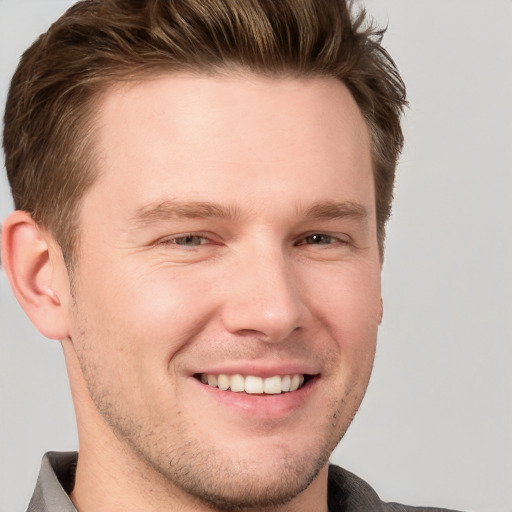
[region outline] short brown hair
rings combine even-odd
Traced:
[[[60,245],[67,263],[71,261],[77,240],[80,201],[96,176],[93,163],[94,99],[115,81],[137,79],[163,71],[186,70],[213,73],[233,67],[246,69],[260,74],[278,76],[334,76],[347,85],[365,118],[371,138],[376,196],[378,243],[382,253],[386,220],[390,213],[396,164],[403,145],[400,117],[406,103],[404,86],[393,61],[380,44],[384,31],[372,27],[362,9],[357,12],[344,0],[84,0],[74,5],[24,53],[11,83],[5,112],[3,141],[8,176],[16,208],[29,212],[38,223],[52,233]]]

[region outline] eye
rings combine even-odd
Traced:
[[[175,237],[166,239],[161,242],[164,244],[177,245],[183,247],[197,247],[201,245],[208,244],[209,240],[203,236],[199,235],[187,234],[183,234],[185,235],[180,235]]]
[[[328,245],[342,241],[339,238],[329,235],[321,233],[317,233],[306,236],[299,243],[299,245]]]

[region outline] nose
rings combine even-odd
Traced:
[[[287,260],[282,250],[269,251],[253,250],[245,258],[239,257],[238,261],[230,267],[229,277],[226,283],[226,292],[222,312],[223,327],[232,333],[246,335],[250,335],[267,343],[278,343],[286,339],[293,332],[301,327],[305,313],[305,307],[301,299],[300,284],[294,271],[293,262]]]

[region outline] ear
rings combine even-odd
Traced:
[[[70,298],[70,292],[69,281],[65,264],[60,248],[51,235],[37,225],[28,212],[21,211],[14,211],[4,222],[2,229],[2,263],[14,293],[21,306],[34,325],[44,336],[52,339],[61,340],[69,336],[67,311]]]

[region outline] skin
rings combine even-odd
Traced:
[[[370,377],[381,314],[380,261],[376,233],[375,202],[368,132],[359,109],[343,84],[331,78],[285,79],[231,73],[221,76],[170,75],[111,88],[101,99],[97,128],[99,177],[85,197],[80,212],[80,247],[70,283],[60,254],[50,236],[21,215],[7,222],[13,254],[33,237],[46,247],[46,265],[38,267],[38,290],[54,317],[53,332],[29,305],[26,309],[43,332],[62,340],[75,404],[81,451],[72,499],[79,512],[121,510],[235,510],[326,511],[328,457],[349,425],[360,404]],[[238,373],[264,376],[303,373],[315,376],[300,391],[272,396],[237,394],[208,387],[195,378],[201,373]]]

